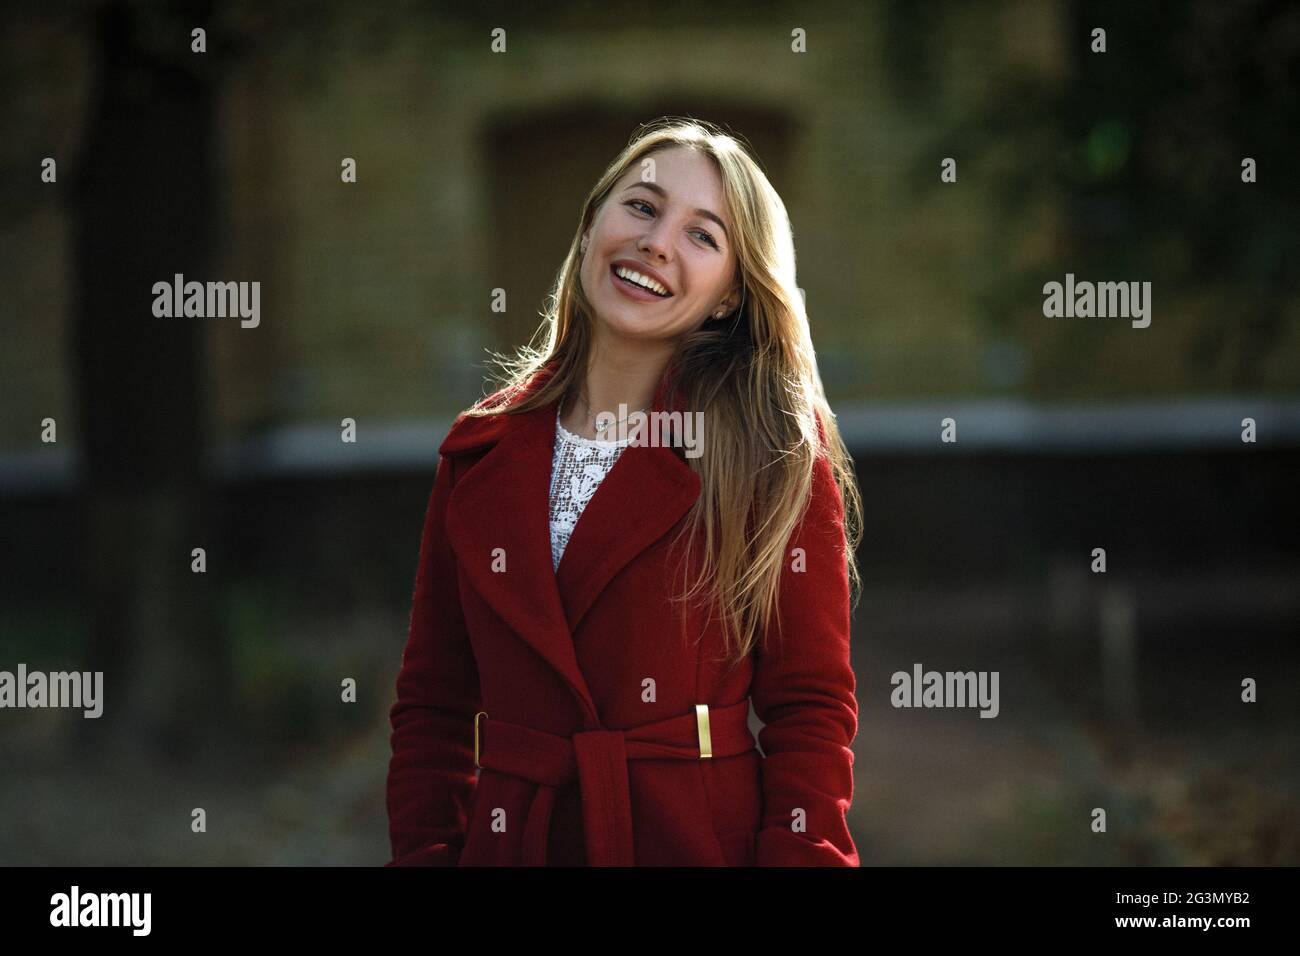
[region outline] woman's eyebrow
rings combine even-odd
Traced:
[[[638,181],[624,188],[624,192],[637,187],[645,188],[654,192],[666,199],[670,198],[668,192],[659,184],[652,182],[642,182]],[[707,209],[697,208],[694,213],[717,223],[729,241],[729,235],[726,226],[720,217]]]

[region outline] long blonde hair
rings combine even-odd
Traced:
[[[792,230],[784,204],[746,148],[732,136],[701,120],[665,117],[641,128],[592,188],[533,341],[512,356],[492,356],[503,369],[502,397],[475,405],[465,415],[518,414],[559,400],[564,405],[584,384],[595,313],[580,286],[581,239],[613,187],[630,167],[654,151],[686,146],[712,158],[720,174],[743,291],[741,303],[733,313],[683,336],[665,374],[688,408],[706,413],[710,436],[700,457],[686,459],[702,480],[700,494],[681,530],[689,549],[703,536],[698,575],[675,601],[697,598],[722,620],[728,660],[739,662],[764,640],[777,609],[785,549],[808,504],[815,460],[827,456],[844,505],[844,556],[856,604],[861,582],[854,552],[861,535],[862,504],[852,467],[820,380],[803,299],[796,285]],[[513,395],[548,362],[556,367],[545,383],[521,400]]]

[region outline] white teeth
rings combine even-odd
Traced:
[[[652,279],[637,272],[617,265],[614,270],[618,276],[650,290],[661,296],[665,296],[669,294],[667,289],[659,283]]]

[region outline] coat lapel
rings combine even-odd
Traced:
[[[572,635],[600,594],[623,568],[675,526],[699,496],[700,479],[673,448],[643,445],[626,447],[597,489],[576,524],[557,572],[552,571],[549,518],[549,491],[554,448],[557,402],[523,414],[459,419],[438,451],[445,456],[487,449],[479,461],[459,478],[447,504],[447,535],[470,584],[519,637],[533,648],[565,681],[585,709],[589,728],[601,727],[591,692],[577,662]],[[669,401],[661,385],[651,410],[667,410]],[[541,384],[552,369],[547,365],[534,379],[534,387]],[[493,570],[498,557],[504,557],[506,571]]]

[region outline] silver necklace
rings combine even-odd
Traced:
[[[625,422],[633,415],[637,414],[646,410],[647,406],[630,413],[622,419],[609,423],[602,427],[596,426],[594,417],[590,407],[584,397],[580,394],[579,399],[583,405],[586,413],[587,419],[591,421],[592,426],[599,436],[603,439],[605,432],[616,425]]]

